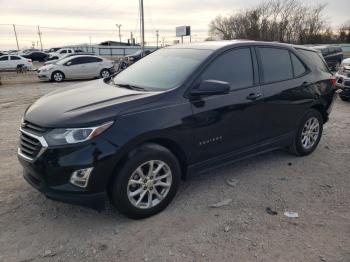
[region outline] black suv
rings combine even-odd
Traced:
[[[320,141],[323,125],[328,119],[334,98],[335,81],[319,52],[311,49],[276,43],[245,41],[224,41],[180,45],[161,49],[142,59],[114,77],[78,84],[75,88],[69,87],[48,94],[38,100],[26,110],[20,130],[19,160],[24,167],[24,178],[49,198],[101,209],[107,197],[123,214],[132,218],[142,218],[156,214],[166,207],[174,197],[181,179],[194,172],[198,172],[271,150],[288,147],[295,155],[304,156],[314,151]]]
[[[330,45],[328,46],[314,46],[315,49],[321,52],[327,64],[333,71],[337,71],[344,57],[343,54],[342,48],[339,46]]]

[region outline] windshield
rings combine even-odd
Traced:
[[[199,64],[213,52],[210,50],[184,49],[178,49],[164,48],[166,49],[161,49],[145,57],[118,74],[114,79],[114,83],[117,85],[125,85],[141,87],[149,91],[162,91],[174,88],[180,86]]]

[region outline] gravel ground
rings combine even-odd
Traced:
[[[60,84],[46,83],[38,83],[33,75],[23,76],[23,83],[7,81],[0,89],[0,261],[270,261],[350,261],[350,104],[337,99],[330,121],[326,124],[323,137],[318,148],[312,155],[302,158],[294,157],[283,151],[272,152],[209,172],[193,176],[183,183],[176,197],[167,209],[158,215],[144,220],[136,221],[125,218],[109,206],[106,211],[99,213],[92,210],[48,200],[24,181],[22,177],[22,170],[16,156],[19,123],[25,108],[43,94],[76,83],[66,82]],[[284,211],[298,212],[300,218],[286,218]],[[226,205],[215,208],[208,206],[227,199]],[[271,208],[272,212],[266,212],[267,207]]]

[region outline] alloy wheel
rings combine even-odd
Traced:
[[[63,75],[61,73],[57,72],[56,72],[53,77],[55,81],[59,82],[63,80]]]
[[[301,141],[302,145],[305,149],[309,149],[313,147],[317,140],[319,136],[320,132],[320,125],[319,120],[315,117],[310,117],[306,122],[303,128],[301,136]]]
[[[108,70],[103,70],[101,73],[102,78],[106,78],[110,76],[110,74]]]
[[[172,184],[172,173],[170,167],[164,162],[160,160],[151,160],[144,163],[137,167],[130,177],[127,187],[127,192],[128,198],[131,204],[135,207],[141,209],[147,209],[152,208],[156,206],[163,201],[169,192]]]

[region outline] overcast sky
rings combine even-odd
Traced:
[[[93,44],[106,40],[118,40],[116,30],[116,23],[121,24],[122,40],[126,41],[132,30],[139,41],[138,8],[138,0],[63,0],[59,1],[45,0],[0,0],[0,49],[16,49],[16,44],[12,24],[16,24],[21,48],[29,47],[33,42],[37,43],[38,38],[36,25],[41,25],[44,48],[66,44],[89,43],[90,36]],[[209,22],[219,14],[226,15],[237,12],[261,1],[255,0],[176,0],[172,1],[162,0],[144,0],[145,12],[146,43],[155,44],[155,31],[159,29],[160,42],[164,36],[166,43],[172,43],[175,38],[175,27],[182,25],[191,25],[194,42],[202,40],[207,36]],[[325,17],[334,29],[350,19],[350,0],[316,1],[304,1],[307,5],[321,4],[329,2],[324,13]],[[55,30],[51,28],[59,26],[60,30]]]

